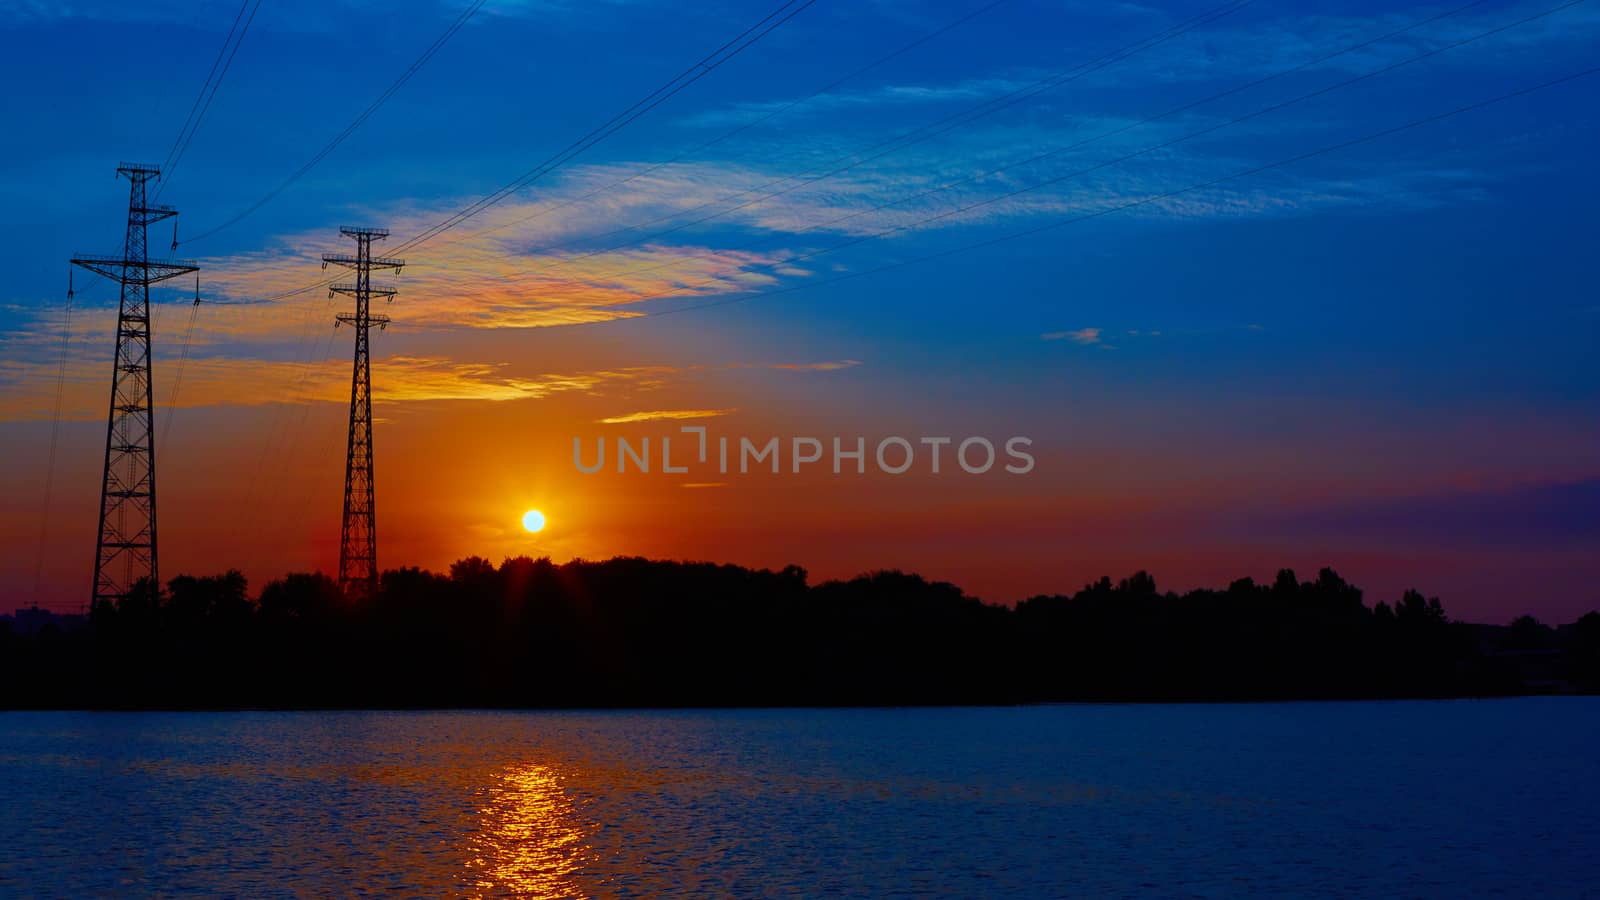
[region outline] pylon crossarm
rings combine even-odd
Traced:
[[[392,297],[396,295],[397,291],[393,289],[371,288],[364,288],[355,284],[339,283],[329,287],[330,292],[352,296],[356,296],[358,292],[363,291],[372,296]]]
[[[367,261],[356,255],[333,253],[328,253],[322,255],[322,260],[325,264],[338,265],[350,268],[359,268],[364,265],[372,269],[389,268],[399,269],[405,265],[404,259],[394,258],[372,258]]]
[[[144,224],[149,225],[177,215],[177,210],[171,206],[163,205],[152,205],[131,210],[130,213],[140,216]]]
[[[72,258],[71,263],[112,280],[148,285],[198,271],[198,264],[189,260],[167,260],[163,261],[132,259],[119,256],[86,254]]]

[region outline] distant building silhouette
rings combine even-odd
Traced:
[[[88,620],[87,616],[79,614],[60,614],[34,605],[26,608],[18,608],[12,616],[0,616],[0,627],[9,620],[12,629],[19,637],[32,637],[52,626],[63,632],[73,632],[87,628]]]

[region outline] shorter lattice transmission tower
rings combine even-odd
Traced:
[[[340,294],[355,297],[355,313],[336,315],[336,324],[353,324],[356,333],[351,395],[338,581],[347,598],[364,601],[376,595],[378,580],[375,522],[369,333],[372,324],[385,328],[390,319],[370,312],[370,300],[375,295],[391,301],[396,291],[371,287],[371,274],[374,269],[402,269],[404,260],[371,256],[372,241],[385,239],[389,233],[386,229],[342,227],[340,233],[356,240],[357,254],[323,254],[323,268],[331,264],[346,267],[354,271],[354,282],[330,285],[329,296]]]
[[[160,177],[158,166],[122,163],[116,173],[131,183],[124,247],[121,255],[76,255],[71,263],[121,284],[91,604],[126,599],[142,581],[153,591],[159,591],[153,392],[151,373],[151,328],[150,285],[199,270],[191,261],[149,259],[147,240],[147,226],[178,215],[174,208],[147,202],[147,183]]]

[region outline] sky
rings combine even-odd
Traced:
[[[191,109],[205,112],[161,184],[160,202],[177,206],[178,255],[199,262],[201,306],[182,280],[153,294],[162,577],[242,569],[256,588],[289,571],[336,570],[353,333],[332,326],[350,300],[326,296],[320,254],[352,251],[341,224],[388,227],[387,253],[530,172],[538,175],[433,239],[405,248],[388,327],[372,339],[379,565],[442,569],[459,557],[639,555],[806,568],[817,581],[888,567],[915,571],[1002,604],[1144,569],[1174,590],[1331,566],[1378,602],[1415,586],[1460,618],[1501,623],[1523,612],[1561,623],[1600,606],[1600,298],[1595,281],[1600,6],[1587,2],[1415,4],[819,0],[610,134],[561,153],[767,16],[774,1],[490,0],[345,140],[292,180],[469,7],[460,0],[261,0],[209,103],[199,93],[241,8],[230,0],[52,3],[0,0],[1,96],[0,190],[8,265],[0,306],[0,605],[79,609],[89,595],[117,286],[79,270],[68,318],[68,260],[75,252],[119,252],[129,195],[116,164],[169,160]],[[988,439],[999,456],[989,471],[931,470],[926,438]],[[780,441],[781,471],[717,471],[716,438]],[[876,466],[872,448],[893,435],[914,447],[914,466],[898,476]],[[616,472],[617,440],[651,444],[652,470]],[[711,462],[663,472],[663,438],[680,466],[699,440],[682,426],[706,428]],[[1005,471],[1011,437],[1028,438],[1029,471]],[[793,439],[811,437],[825,453],[793,471]],[[586,460],[605,442],[608,466],[589,474],[574,465],[575,441]],[[831,471],[833,440],[868,453]],[[519,524],[536,507],[549,521],[537,535]],[[162,222],[149,241],[162,254],[172,239]]]

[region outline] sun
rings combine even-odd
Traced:
[[[544,529],[546,523],[546,519],[543,513],[538,510],[529,510],[523,514],[521,521],[525,530],[531,533],[536,533]]]

